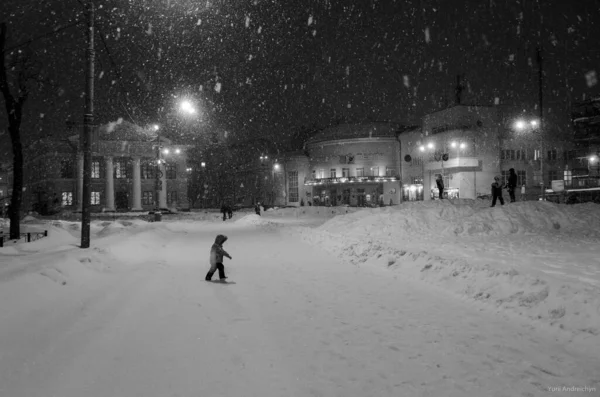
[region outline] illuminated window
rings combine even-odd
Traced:
[[[101,177],[100,174],[100,161],[98,160],[93,160],[91,166],[92,164],[91,171],[91,178],[95,179],[99,179]]]
[[[152,205],[153,203],[153,192],[151,191],[144,191],[142,194],[142,204],[145,205]]]
[[[99,205],[100,203],[100,192],[91,192],[91,205]]]
[[[62,200],[61,202],[63,206],[69,206],[73,205],[73,193],[69,191],[67,192],[62,192],[61,198],[62,196]]]

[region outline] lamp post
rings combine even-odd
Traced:
[[[541,180],[540,184],[541,188],[541,194],[542,200],[545,200],[545,191],[544,166],[544,143],[542,125],[541,119],[539,120],[534,119],[528,120],[518,119],[514,124],[514,128],[518,131],[532,130],[533,131],[537,129],[539,134],[540,146],[540,151],[539,155],[540,161],[540,172]],[[540,112],[541,115],[541,109]]]
[[[81,208],[82,212],[81,223],[81,248],[89,248],[90,244],[91,198],[91,168],[92,164],[91,147],[92,131],[94,119],[94,61],[95,57],[94,42],[94,24],[95,16],[94,1],[89,1],[86,8],[87,24],[86,72],[85,87],[86,96],[85,97],[84,126],[81,138],[81,143],[83,154],[83,174],[82,199]]]
[[[433,142],[429,142],[429,143],[425,145],[421,145],[419,148],[420,152],[423,153],[427,152],[429,154],[435,150],[435,146]],[[423,157],[422,166],[422,174],[423,194],[423,199],[424,201],[425,193],[425,182],[424,175],[425,177],[424,167],[425,161]],[[442,163],[442,168],[443,166],[443,161]]]
[[[265,193],[266,187],[264,181],[266,179],[266,175],[265,170],[267,165],[266,163],[268,160],[268,156],[266,155],[262,155],[260,156],[261,166],[261,171],[262,175],[264,178],[261,178],[263,181],[261,181],[261,192],[264,193]]]
[[[590,155],[588,158],[589,163],[592,165],[595,163],[596,164],[597,172],[596,178],[600,178],[600,152],[596,152],[596,154],[594,155]],[[600,179],[598,179],[596,185],[596,186],[600,185]]]

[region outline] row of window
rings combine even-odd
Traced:
[[[128,179],[132,177],[131,174],[130,160],[124,159],[115,159],[113,162],[113,177],[119,179]],[[157,167],[154,161],[145,161],[140,164],[141,178],[144,179],[155,179]],[[75,177],[75,166],[73,160],[61,160],[60,177],[64,179],[71,179]],[[98,179],[102,177],[101,166],[101,160],[93,160],[91,166],[91,177],[94,179]],[[177,179],[177,163],[165,163],[166,179]]]
[[[396,172],[394,168],[390,167],[385,167],[385,175],[382,174],[383,169],[377,166],[374,166],[367,169],[369,173],[365,173],[365,168],[355,168],[355,175],[351,175],[351,171],[350,168],[342,168],[342,174],[340,175],[337,174],[337,169],[334,168],[330,169],[329,176],[326,175],[326,170],[324,169],[312,170],[312,178],[315,179],[332,178],[343,177],[345,178],[353,176],[357,177],[372,176],[396,176]]]
[[[142,205],[154,205],[154,191],[142,191]],[[63,206],[72,206],[74,201],[73,200],[73,192],[67,191],[62,193],[61,198],[61,202]],[[93,191],[91,194],[91,198],[90,205],[101,205],[101,192]],[[167,191],[167,204],[177,203],[177,191]]]
[[[528,159],[539,160],[541,154],[540,150],[534,150],[529,154],[527,150],[521,149],[514,150],[512,149],[501,150],[501,160],[524,160]],[[566,161],[571,160],[577,158],[577,152],[574,150],[565,150],[562,154],[562,159]],[[559,152],[557,149],[551,149],[547,151],[545,159],[548,160],[557,160]]]

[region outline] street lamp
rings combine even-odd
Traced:
[[[544,140],[542,128],[541,121],[536,119],[528,120],[519,119],[514,124],[514,128],[518,131],[524,131],[528,129],[534,130],[537,129],[539,134],[540,146],[540,164],[541,186],[541,192],[542,200],[545,200],[545,191],[544,164]]]
[[[193,115],[196,114],[197,111],[193,104],[188,100],[185,100],[180,103],[180,110],[185,114]]]

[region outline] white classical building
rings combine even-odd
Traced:
[[[168,139],[151,137],[141,128],[124,122],[116,126],[103,126],[98,128],[93,139],[91,171],[91,199],[92,211],[142,211],[157,208],[189,208],[187,196],[186,145],[173,145]],[[67,140],[60,141],[49,139],[40,141],[30,147],[26,153],[25,166],[25,208],[42,212],[54,212],[59,207],[76,211],[81,210],[83,185],[83,157],[78,144],[79,135],[73,135]]]

